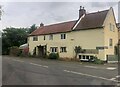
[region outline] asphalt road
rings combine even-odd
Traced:
[[[83,64],[79,62],[70,62],[54,60],[49,60],[30,58],[21,58],[13,57],[3,56],[2,61],[2,77],[2,84],[5,85],[116,85],[118,84],[118,80],[117,79],[119,78],[118,73],[117,64],[98,65],[90,64]]]

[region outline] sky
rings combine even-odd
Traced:
[[[39,26],[41,22],[45,24],[43,25],[48,25],[63,22],[68,21],[77,20],[79,16],[79,10],[80,6],[84,6],[85,10],[86,8],[87,13],[95,12],[105,10],[110,9],[110,7],[113,7],[117,23],[118,21],[118,4],[117,0],[116,2],[110,1],[112,2],[88,2],[90,1],[84,2],[46,2],[32,2],[34,1],[28,2],[17,2],[14,0],[10,2],[5,1],[1,2],[0,5],[2,5],[3,12],[2,19],[0,22],[1,26],[1,30],[6,28],[7,27],[29,27],[34,24],[37,24],[35,25]]]

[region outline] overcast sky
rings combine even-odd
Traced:
[[[38,27],[41,22],[45,24],[43,25],[47,25],[61,22],[74,20],[78,19],[79,16],[78,15],[79,8],[80,6],[84,6],[87,12],[88,13],[95,12],[108,9],[111,7],[113,7],[116,19],[118,22],[118,3],[116,2],[5,2],[1,3],[3,7],[4,12],[2,18],[2,27],[1,29],[8,27],[29,27],[33,24],[36,24]]]

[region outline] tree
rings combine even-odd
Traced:
[[[76,54],[75,57],[76,59],[79,52],[80,54],[82,51],[82,50],[81,46],[75,46],[75,50],[74,48]]]
[[[34,24],[30,27],[29,32],[29,34],[33,32],[33,31],[37,29],[36,24]]]
[[[3,30],[2,35],[2,47],[3,51],[2,49],[2,54],[8,54],[9,52],[9,48],[13,46],[18,46],[18,47],[23,44],[27,43],[27,41],[28,29],[24,28],[17,28],[9,27],[11,28],[7,28]]]

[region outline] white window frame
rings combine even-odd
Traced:
[[[61,34],[61,39],[66,39],[66,34],[64,33]]]
[[[33,36],[33,41],[38,41],[38,36]]]
[[[113,45],[113,39],[111,37],[109,40],[109,46],[112,47]]]
[[[51,54],[52,53],[56,53],[58,49],[58,47],[50,47]]]
[[[52,34],[50,35],[49,36],[49,40],[53,40],[53,34]]]
[[[66,52],[67,52],[67,48],[65,47],[60,47],[60,51],[61,53]]]

